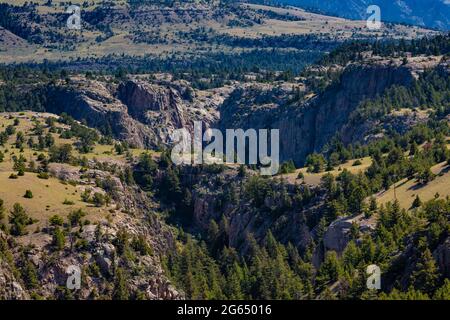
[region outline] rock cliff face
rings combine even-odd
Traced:
[[[373,98],[379,95],[386,89],[394,85],[407,85],[411,83],[413,79],[412,73],[405,67],[397,67],[381,65],[357,65],[348,67],[342,75],[339,84],[324,93],[312,107],[318,111],[315,115],[315,126],[314,149],[317,150],[323,147],[337,132],[340,132],[345,144],[361,137],[355,135],[356,131],[351,131],[345,126],[348,122],[350,114],[354,111],[363,100]]]
[[[105,133],[112,133],[117,137],[135,145],[141,147],[145,145],[157,145],[157,137],[153,131],[131,117],[127,113],[127,108],[117,99],[113,95],[110,88],[101,82],[77,78],[72,80],[71,85],[59,85],[48,88],[48,101],[47,110],[57,114],[66,113],[78,120],[85,120],[88,125],[99,129]]]
[[[103,133],[112,134],[117,138],[124,140],[135,146],[154,148],[161,145],[168,145],[171,140],[170,136],[174,129],[185,127],[192,131],[194,120],[203,121],[205,128],[218,119],[217,106],[221,103],[232,88],[224,88],[220,90],[200,91],[196,92],[185,83],[179,82],[167,83],[163,82],[153,83],[138,79],[132,79],[115,86],[99,81],[77,77],[71,79],[69,84],[63,83],[48,88],[47,99],[47,111],[59,114],[64,112],[79,120],[85,120],[89,126],[100,129]]]
[[[204,128],[213,127],[223,129],[280,129],[280,161],[293,160],[300,166],[308,154],[321,150],[334,136],[339,135],[345,144],[370,139],[370,131],[376,127],[383,129],[388,124],[395,127],[401,132],[406,130],[412,124],[427,120],[416,117],[392,117],[391,122],[367,120],[356,122],[351,120],[351,116],[364,100],[375,98],[394,85],[407,86],[424,70],[438,65],[440,57],[415,58],[405,65],[399,60],[387,61],[379,58],[369,63],[354,63],[344,68],[339,79],[327,87],[323,93],[312,97],[307,90],[308,98],[300,100],[293,99],[296,89],[305,90],[303,86],[297,83],[276,83],[272,84],[250,83],[237,84],[209,90],[194,90],[188,82],[169,79],[150,79],[134,76],[116,85],[109,80],[92,80],[81,77],[72,77],[69,83],[60,83],[47,87],[47,111],[59,114],[65,112],[79,120],[85,119],[88,125],[139,147],[155,148],[159,146],[168,146],[172,145],[171,135],[177,128],[186,128],[192,133],[194,121],[201,121]]]
[[[365,99],[373,98],[381,94],[388,88],[394,85],[409,85],[413,80],[416,74],[429,65],[421,64],[406,66],[381,61],[370,65],[356,64],[346,67],[338,81],[327,88],[324,93],[299,104],[289,102],[289,96],[293,93],[288,89],[277,86],[261,85],[248,86],[237,90],[228,98],[220,108],[221,114],[220,125],[221,129],[230,128],[271,128],[280,130],[280,151],[281,161],[293,159],[298,166],[303,163],[307,155],[315,151],[320,151],[336,134],[340,135],[344,143],[348,143],[363,140],[374,123],[365,122],[349,125],[350,116]],[[436,59],[434,65],[438,64]]]
[[[360,239],[362,234],[370,233],[375,230],[376,223],[376,219],[372,218],[366,219],[363,214],[351,217],[341,217],[332,222],[327,229],[323,237],[323,246],[318,246],[315,251],[313,257],[313,262],[316,267],[319,267],[323,260],[325,251],[334,251],[339,255],[341,255],[352,238],[351,231],[352,226],[356,227],[359,233]]]
[[[443,275],[447,276],[445,277],[450,277],[450,238],[447,238],[435,251],[433,254]]]
[[[16,278],[12,269],[8,262],[4,259],[6,258],[3,253],[4,248],[2,248],[0,254],[0,300],[17,300],[30,299],[29,295],[22,285]],[[8,240],[7,236],[4,232],[0,230],[0,239],[1,243],[6,245]]]
[[[247,235],[252,234],[258,242],[265,238],[269,230],[284,244],[290,243],[297,247],[301,253],[305,251],[313,238],[311,231],[307,224],[308,219],[314,220],[320,209],[318,205],[322,199],[319,195],[301,209],[298,205],[279,213],[271,212],[271,208],[279,206],[283,200],[274,196],[267,196],[263,204],[257,206],[244,196],[246,179],[238,176],[237,170],[229,169],[217,175],[207,175],[187,167],[182,172],[182,184],[191,186],[193,206],[193,217],[192,226],[195,232],[207,232],[211,220],[215,220],[219,225],[223,216],[227,219],[227,233],[222,241],[228,246],[237,248],[241,252],[245,252],[248,248],[248,243]],[[291,196],[296,192],[296,188],[303,190],[304,186],[285,185],[274,183],[273,188],[278,191],[282,190]]]
[[[128,81],[119,85],[118,92],[118,97],[128,108],[128,112],[131,117],[138,119],[144,119],[150,122],[152,112],[156,113],[167,112],[166,117],[167,121],[178,127],[184,126],[186,122],[183,112],[183,102],[179,92],[173,88],[147,84],[143,83],[137,83],[132,81]]]
[[[114,296],[114,290],[110,281],[116,277],[118,268],[132,270],[127,279],[127,287],[131,295],[141,294],[144,299],[182,299],[185,295],[172,285],[163,269],[161,259],[169,250],[174,250],[175,242],[170,228],[151,211],[155,205],[137,186],[128,186],[121,183],[120,179],[114,177],[108,172],[97,169],[90,169],[83,173],[70,165],[51,163],[50,173],[62,181],[77,181],[80,185],[94,187],[94,180],[101,181],[109,180],[114,191],[111,199],[123,210],[111,213],[109,220],[103,220],[96,224],[86,223],[81,227],[70,227],[70,232],[79,238],[76,242],[69,236],[62,250],[54,251],[51,227],[47,226],[44,232],[32,233],[18,237],[8,236],[0,230],[0,299],[30,299],[32,293],[47,299],[64,298],[64,290],[71,273],[69,267],[78,266],[83,273],[81,289],[70,293],[79,299],[91,299]],[[144,254],[133,254],[132,258],[124,257],[124,247],[119,244],[124,240],[127,247],[134,237],[140,237],[149,247],[151,251]],[[23,265],[30,264],[29,269],[34,270],[36,285],[22,273],[19,281],[16,277],[18,269],[23,271]],[[76,243],[83,242],[85,249],[81,250]],[[120,234],[126,234],[125,239]],[[25,249],[30,243],[34,244]]]

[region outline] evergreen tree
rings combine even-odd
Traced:
[[[337,254],[334,250],[326,252],[324,261],[320,267],[317,273],[316,279],[317,287],[320,289],[324,289],[326,284],[330,284],[337,281],[342,271],[340,263]]]
[[[38,278],[38,274],[36,268],[31,261],[30,261],[24,257],[21,259],[25,260],[24,265],[22,269],[22,275],[25,285],[26,283],[27,288],[31,289],[36,288],[39,284]]]
[[[415,288],[424,292],[428,294],[432,293],[436,285],[439,275],[438,269],[434,258],[426,243],[426,239],[422,237],[419,241],[418,247],[419,255],[413,272],[411,276],[411,281]]]
[[[433,299],[438,300],[450,300],[450,280],[445,278],[444,283],[441,287],[437,289],[433,297]]]
[[[26,231],[25,230],[26,226],[32,224],[32,220],[27,214],[25,210],[20,204],[16,203],[15,203],[11,212],[10,213],[9,221],[11,225],[11,229],[10,230],[11,234],[17,236],[24,235]]]
[[[53,232],[53,243],[54,247],[58,250],[60,250],[64,249],[65,243],[65,236],[62,230],[58,227],[56,227]]]
[[[419,196],[417,195],[412,204],[412,208],[418,208],[422,206],[422,202]]]
[[[4,202],[1,198],[0,201],[0,224],[1,222],[4,218],[5,216],[4,214],[5,210],[4,206]]]
[[[129,300],[130,296],[129,290],[127,284],[127,279],[125,271],[122,268],[118,267],[115,272],[115,279],[114,284],[113,299],[116,300]]]

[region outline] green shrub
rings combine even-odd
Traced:
[[[83,250],[89,247],[87,246],[89,245],[87,240],[85,239],[80,239],[76,242],[75,246],[77,249],[78,250]]]
[[[63,205],[74,205],[75,203],[74,202],[67,199],[65,199],[63,203]]]
[[[96,207],[101,207],[106,204],[106,199],[104,195],[100,193],[96,192],[93,197],[92,201]]]
[[[49,179],[49,174],[46,172],[39,172],[37,176],[39,179]]]
[[[146,241],[144,237],[145,236],[140,235],[136,237],[135,237],[132,242],[132,247],[135,251],[140,253],[142,255],[150,255],[152,254],[152,250],[151,248]]]
[[[90,196],[91,192],[89,189],[86,189],[81,195],[81,200],[84,202],[89,203],[91,200]]]
[[[33,194],[31,190],[26,190],[25,195],[24,193],[24,198],[31,199],[33,198]]]
[[[73,227],[80,224],[81,222],[81,218],[85,216],[86,216],[86,214],[83,210],[79,209],[78,210],[71,212],[68,216],[68,218],[72,227]]]
[[[284,162],[281,166],[280,170],[280,174],[285,174],[294,173],[296,170],[296,168],[294,163],[291,159],[290,161]]]
[[[53,226],[61,226],[65,223],[64,222],[63,218],[58,215],[54,215],[49,219],[49,223]]]

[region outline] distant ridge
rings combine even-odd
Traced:
[[[450,1],[446,0],[329,0],[325,1],[321,0],[274,0],[269,2],[274,3],[291,5],[315,10],[319,10],[323,13],[335,15],[351,19],[366,19],[368,15],[366,12],[368,6],[373,5],[377,5],[381,7],[383,21],[410,24],[447,31],[450,30]],[[255,1],[261,3],[268,3],[268,1]]]

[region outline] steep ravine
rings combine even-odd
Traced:
[[[351,115],[365,99],[373,99],[393,85],[408,86],[420,72],[437,64],[440,60],[434,59],[422,63],[403,65],[397,61],[380,61],[368,64],[355,63],[346,67],[338,80],[333,83],[321,94],[299,102],[292,102],[292,83],[246,83],[209,90],[193,90],[189,83],[181,81],[163,81],[132,79],[116,84],[74,76],[69,82],[48,86],[47,91],[46,111],[58,114],[64,112],[79,120],[85,120],[89,126],[100,129],[103,133],[110,134],[135,146],[153,148],[172,145],[171,133],[178,128],[186,128],[192,133],[194,121],[202,121],[204,128],[215,127],[224,131],[228,129],[280,129],[280,161],[293,160],[298,165],[302,165],[307,155],[322,149],[338,133],[345,144],[363,140],[373,125],[367,121],[349,124]]]
[[[303,163],[307,155],[315,151],[320,151],[331,138],[339,133],[344,142],[348,143],[361,140],[368,129],[366,123],[359,123],[350,130],[345,129],[351,115],[363,100],[376,97],[393,85],[409,85],[413,80],[413,74],[411,69],[405,66],[399,66],[384,64],[375,64],[373,65],[352,65],[346,68],[339,81],[329,86],[324,93],[309,100],[302,104],[289,104],[287,97],[289,91],[282,94],[274,93],[275,89],[259,85],[242,89],[233,93],[224,103],[221,108],[220,128],[241,128],[245,129],[252,128],[256,129],[269,128],[280,130],[280,160],[284,161],[292,159],[299,165]],[[258,98],[269,94],[271,98],[262,103],[258,103]]]
[[[180,82],[152,82],[136,79],[130,79],[117,85],[95,80],[91,80],[80,77],[74,77],[67,83],[61,83],[49,86],[46,90],[46,111],[58,114],[65,112],[77,120],[85,120],[88,126],[99,129],[105,134],[110,134],[135,146],[140,147],[154,148],[171,143],[171,133],[176,129],[185,127],[192,131],[194,120],[202,121],[206,127],[217,120],[217,106],[221,104],[232,88],[222,88],[217,90],[203,91],[196,94],[189,84]]]

